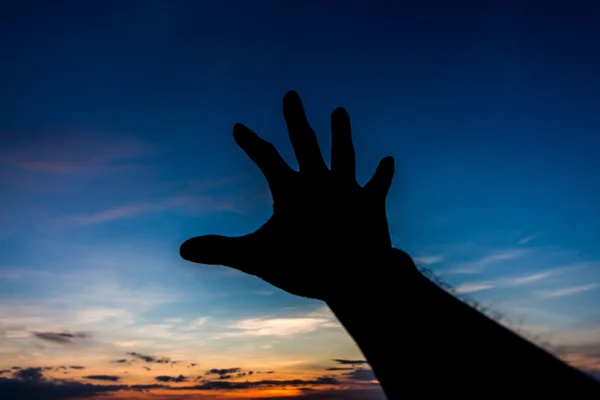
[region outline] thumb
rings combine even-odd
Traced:
[[[372,178],[364,187],[366,191],[371,193],[379,197],[381,196],[384,198],[386,197],[392,182],[392,180],[394,173],[394,161],[393,157],[389,156],[381,160]]]
[[[249,252],[249,236],[233,237],[229,237],[218,235],[206,235],[191,238],[185,241],[180,247],[180,256],[185,260],[197,263],[212,265],[221,265],[235,268],[243,272],[250,273],[250,269],[251,260]]]

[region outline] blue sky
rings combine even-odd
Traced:
[[[259,227],[270,215],[270,195],[260,172],[235,144],[231,132],[235,122],[242,122],[276,145],[289,164],[296,166],[281,112],[281,98],[288,89],[298,90],[328,160],[330,111],[344,105],[352,117],[359,181],[365,183],[383,156],[394,155],[397,169],[387,205],[394,245],[404,249],[464,293],[522,322],[522,328],[564,347],[600,346],[600,315],[595,306],[600,299],[600,166],[599,149],[600,65],[597,21],[600,9],[594,2],[548,3],[542,8],[509,3],[462,2],[445,5],[402,6],[387,1],[307,1],[296,4],[273,1],[146,1],[63,1],[60,6],[39,1],[5,3],[0,18],[1,50],[0,187],[0,326],[5,342],[0,348],[0,364],[35,366],[89,359],[89,369],[110,372],[109,360],[129,351],[187,359],[199,356],[209,368],[238,367],[273,369],[283,376],[317,376],[332,358],[362,358],[359,351],[322,303],[291,297],[254,278],[225,268],[191,265],[179,259],[178,246],[185,238],[207,233],[241,235]],[[88,332],[77,348],[41,340],[34,332]],[[567,357],[582,368],[600,370],[600,361],[579,350]],[[153,379],[138,367],[136,380]]]

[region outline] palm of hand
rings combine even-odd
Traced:
[[[238,144],[261,169],[267,180],[273,196],[273,216],[260,228],[251,234],[235,238],[213,235],[201,236],[187,240],[179,249],[183,258],[199,263],[225,265],[255,275],[280,288],[296,295],[324,300],[338,290],[359,283],[360,277],[349,265],[360,266],[360,260],[372,259],[376,255],[382,255],[391,249],[385,209],[385,200],[393,173],[393,160],[390,156],[381,161],[373,178],[363,187],[356,182],[354,152],[351,136],[349,118],[345,110],[337,108],[332,115],[332,143],[331,170],[325,165],[314,133],[307,122],[300,99],[295,92],[289,92],[284,98],[284,114],[300,170],[296,172],[288,166],[273,146],[242,125],[237,124],[234,129],[234,136]]]

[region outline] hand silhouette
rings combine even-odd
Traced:
[[[273,213],[270,219],[255,232],[239,237],[227,237],[216,235],[201,236],[189,239],[180,246],[181,258],[198,263],[229,266],[258,277],[292,294],[327,301],[342,292],[361,287],[368,276],[377,275],[377,268],[387,267],[387,263],[377,261],[385,260],[392,248],[386,217],[385,200],[394,173],[394,162],[392,157],[383,158],[370,181],[363,188],[357,183],[355,175],[355,157],[349,117],[344,108],[337,108],[331,115],[332,148],[331,153],[331,170],[326,166],[314,132],[307,121],[301,100],[296,92],[290,91],[283,98],[283,112],[300,171],[293,170],[282,158],[274,146],[241,124],[236,124],[233,133],[237,143],[263,172],[272,194],[273,202]]]

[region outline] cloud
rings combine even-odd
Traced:
[[[530,274],[498,279],[498,283],[503,286],[518,286],[533,283],[554,276],[560,275],[566,272],[587,268],[588,265],[585,263],[580,264],[575,264],[547,270],[537,272]]]
[[[595,380],[599,382],[600,382],[600,371],[598,370],[593,370],[589,371],[583,371],[592,377]]]
[[[83,376],[84,379],[92,380],[107,381],[116,382],[120,380],[120,377],[112,375],[89,375],[87,376]]]
[[[542,298],[551,298],[562,297],[566,296],[585,292],[596,289],[600,287],[600,283],[594,283],[590,284],[568,287],[550,291],[538,291],[537,295]]]
[[[155,380],[159,382],[174,382],[176,383],[185,382],[189,379],[188,378],[182,375],[180,375],[176,377],[172,376],[167,376],[163,375],[161,376],[157,376],[156,375]]]
[[[72,381],[53,381],[0,378],[0,393],[8,399],[48,400],[64,400],[76,398],[90,398],[96,395],[115,391],[122,390],[121,385],[110,385],[110,386],[86,384]]]
[[[365,360],[357,360],[339,359],[334,359],[332,360],[340,364],[349,365],[364,365],[369,363]]]
[[[198,385],[188,386],[172,387],[173,390],[221,390],[244,389],[248,389],[260,387],[283,387],[290,386],[294,387],[301,386],[312,386],[335,385],[340,385],[340,382],[336,378],[323,376],[310,380],[297,379],[287,380],[265,380],[255,381],[235,382],[223,380],[213,381],[208,381]]]
[[[554,271],[546,271],[527,275],[522,276],[518,277],[512,278],[511,277],[509,285],[511,286],[515,286],[532,283],[549,277],[558,273]]]
[[[49,342],[61,344],[74,344],[76,339],[82,338],[86,338],[89,336],[84,333],[79,333],[57,332],[32,332],[33,336],[39,339]]]
[[[229,325],[228,328],[236,330],[233,332],[225,332],[217,337],[235,337],[258,336],[263,336],[282,337],[315,332],[321,329],[334,328],[338,327],[339,323],[333,320],[331,312],[329,309],[322,311],[320,310],[297,317],[279,318],[250,318],[241,320]]]
[[[37,367],[29,367],[31,368],[18,369],[13,373],[13,377],[24,380],[35,381],[39,381],[44,379],[42,372],[45,368]]]
[[[182,329],[186,331],[191,331],[196,330],[205,325],[209,319],[208,317],[203,317],[192,320],[188,324]]]
[[[446,273],[463,274],[471,274],[478,273],[488,266],[499,262],[516,259],[522,257],[528,253],[529,249],[508,249],[501,251],[497,251],[492,254],[482,257],[477,260],[462,264],[454,268],[443,271]]]
[[[416,264],[429,265],[435,264],[441,262],[443,259],[443,257],[439,255],[433,255],[431,256],[427,256],[415,257],[414,260]]]
[[[556,331],[553,336],[557,344],[564,347],[566,346],[570,351],[575,352],[596,355],[600,360],[600,325],[596,325],[590,327],[578,329],[574,329],[563,331]]]
[[[536,238],[540,235],[538,234],[534,234],[523,238],[518,241],[518,245],[522,245],[527,243]]]
[[[352,367],[329,367],[331,368],[326,368],[325,371],[351,371],[355,369]]]
[[[493,280],[482,282],[466,282],[458,285],[453,289],[457,293],[470,293],[477,292],[494,288],[503,288],[520,286],[535,283],[553,276],[559,275],[569,271],[585,268],[585,264],[580,265],[575,265],[552,269],[529,274],[509,277],[503,277]]]
[[[218,375],[222,376],[241,372],[241,368],[237,367],[233,367],[235,368],[217,369],[215,368],[210,370],[206,372],[206,375]]]
[[[132,218],[144,214],[155,213],[172,210],[194,215],[215,212],[226,211],[241,214],[245,214],[247,210],[253,208],[254,204],[247,199],[232,195],[182,195],[178,194],[166,198],[150,202],[146,202],[132,203],[110,208],[84,215],[78,215],[65,217],[60,221],[81,225],[87,225],[104,223],[128,218]]]
[[[143,142],[131,136],[127,138],[95,133],[88,136],[78,133],[59,136],[45,135],[42,140],[31,142],[26,146],[8,148],[0,154],[0,161],[11,166],[27,172],[64,175],[99,174],[120,172],[131,166],[129,161],[153,154],[156,149],[149,143]]]
[[[457,285],[454,289],[455,292],[461,294],[472,293],[480,291],[488,290],[494,288],[494,285],[493,285],[489,283],[462,283],[464,284]]]
[[[84,366],[68,366],[62,365],[60,366],[33,367],[26,368],[22,368],[17,366],[12,367],[12,371],[13,371],[16,377],[24,378],[28,374],[36,374],[36,371],[40,372],[45,371],[65,371],[69,369],[80,370],[86,369]],[[5,373],[11,372],[11,370],[4,370]],[[0,371],[0,374],[2,374],[2,371]]]
[[[84,399],[119,391],[145,391],[155,389],[178,391],[243,390],[262,387],[294,387],[308,393],[294,398],[321,400],[332,400],[341,398],[358,400],[367,399],[385,399],[382,392],[377,389],[366,391],[358,391],[356,397],[350,397],[355,392],[351,390],[333,390],[323,391],[312,390],[306,386],[337,386],[341,383],[332,377],[321,377],[310,380],[297,379],[289,380],[266,380],[250,382],[237,382],[223,381],[205,382],[199,385],[174,387],[162,384],[137,384],[133,385],[115,384],[101,384],[83,383],[71,380],[48,380],[35,374],[35,378],[0,378],[0,394],[9,399],[50,400]],[[376,397],[364,397],[368,393]]]
[[[173,361],[168,357],[158,357],[142,354],[135,352],[128,352],[127,354],[135,358],[149,363],[168,364],[175,364],[176,362],[177,361]]]
[[[350,380],[359,381],[377,381],[377,379],[374,373],[371,369],[359,368],[354,370],[351,372],[342,374]]]
[[[558,339],[559,343],[567,343],[567,345],[562,345],[558,353],[558,357],[567,363],[591,376],[595,379],[600,381],[600,325],[589,329],[574,331],[566,334],[562,339]]]
[[[131,204],[104,210],[99,212],[87,215],[75,216],[65,218],[66,221],[84,225],[101,223],[126,218],[130,218],[145,213],[163,210],[169,208],[169,202],[163,203],[149,203]]]

